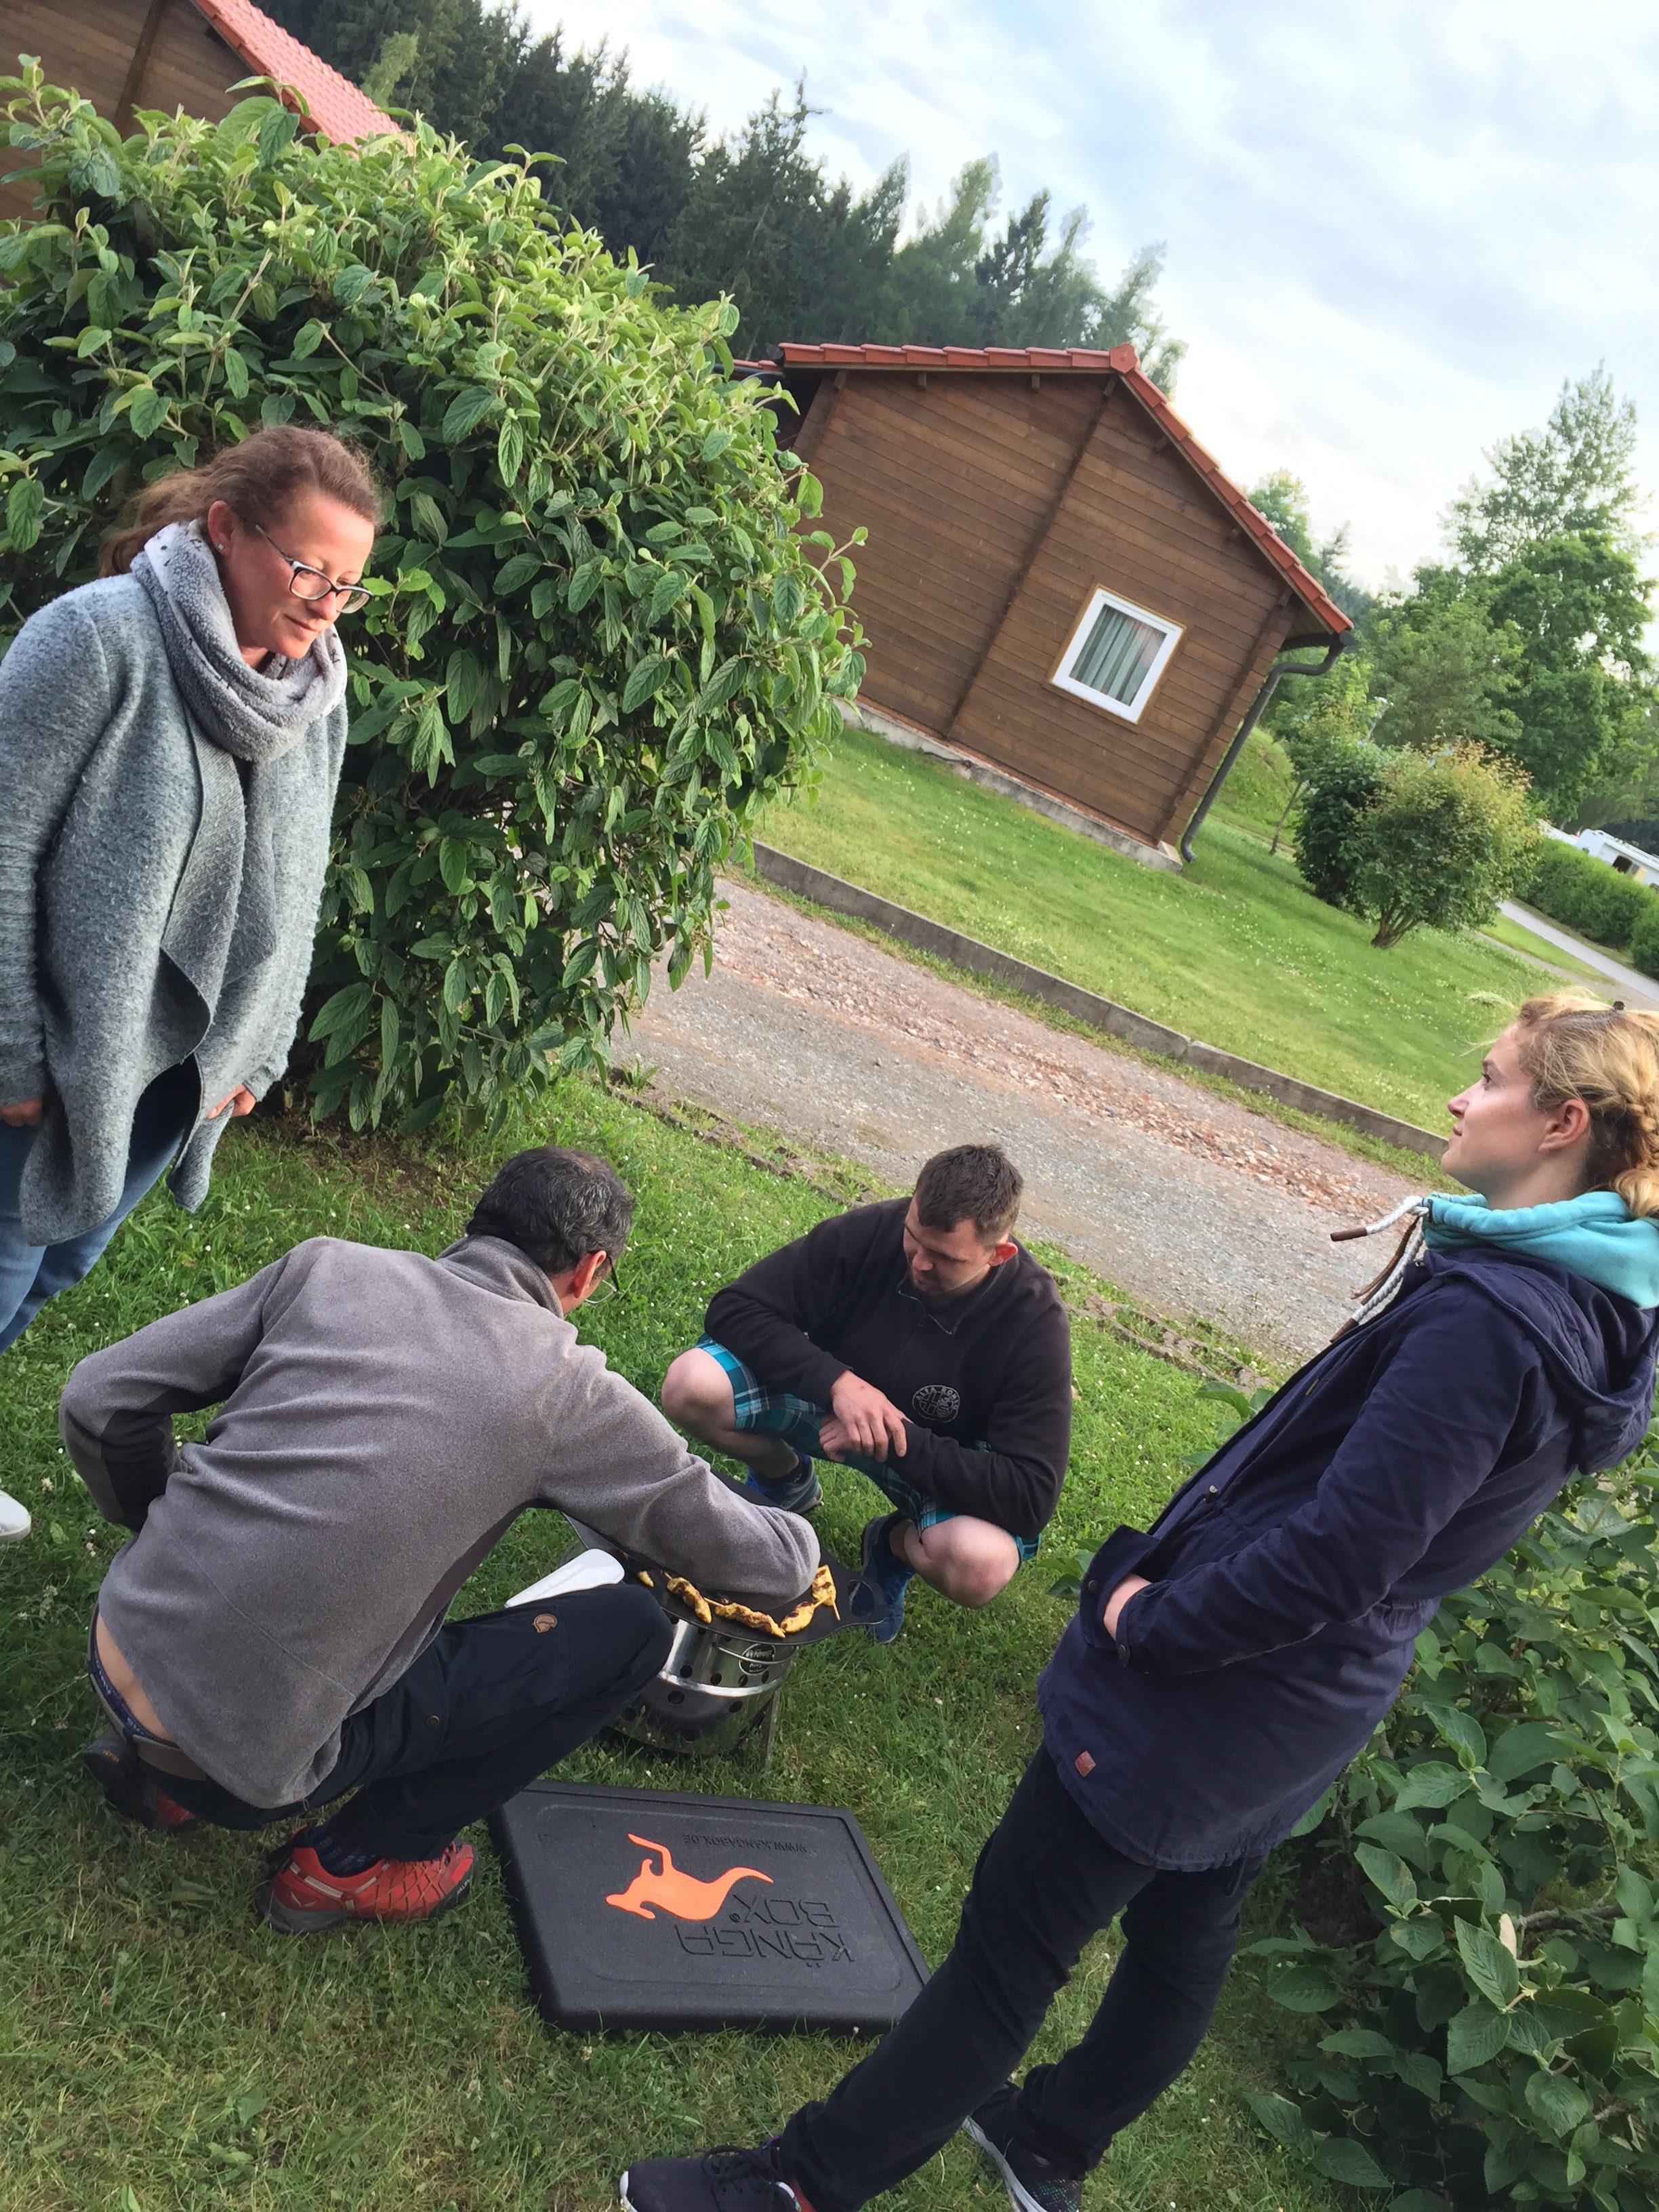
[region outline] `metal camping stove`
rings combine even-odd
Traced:
[[[611,1724],[618,1733],[664,1751],[686,1756],[706,1757],[728,1753],[757,1733],[763,1765],[769,1759],[776,1724],[778,1694],[800,1647],[719,1619],[705,1626],[670,1602],[665,1607],[674,1622],[674,1637],[664,1667],[639,1698]]]

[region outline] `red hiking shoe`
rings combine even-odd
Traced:
[[[453,1841],[438,1857],[419,1861],[378,1860],[357,1874],[330,1874],[313,1847],[295,1838],[276,1856],[268,1879],[256,1890],[256,1907],[264,1918],[281,1933],[295,1934],[322,1930],[351,1920],[391,1923],[433,1921],[465,1894],[474,1871],[476,1854],[471,1844]]]

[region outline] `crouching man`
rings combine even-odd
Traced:
[[[138,1532],[110,1565],[93,1620],[88,1672],[115,1728],[85,1755],[116,1808],[153,1826],[255,1828],[349,1801],[293,1836],[258,1895],[265,1918],[285,1933],[362,1920],[429,1920],[469,1886],[475,1852],[456,1837],[586,1741],[631,1700],[665,1661],[671,1630],[650,1591],[618,1585],[444,1625],[450,1601],[520,1514],[532,1505],[566,1510],[609,1539],[702,1582],[788,1601],[811,1579],[819,1551],[807,1523],[746,1503],[690,1455],[659,1413],[579,1340],[568,1316],[607,1274],[627,1239],[632,1200],[611,1168],[591,1154],[546,1146],[517,1154],[495,1175],[459,1242],[435,1258],[325,1238],[307,1241],[239,1287],[169,1315],[78,1365],[63,1395],[64,1443],[102,1513]],[[175,1446],[172,1415],[217,1405],[205,1443]]]
[[[700,1345],[674,1360],[661,1386],[664,1410],[697,1438],[749,1466],[748,1491],[759,1503],[808,1513],[821,1500],[814,1457],[848,1462],[870,1477],[890,1503],[864,1530],[863,1569],[887,1602],[877,1638],[888,1642],[902,1626],[906,1586],[914,1574],[964,1607],[988,1603],[1032,1553],[1058,1500],[1069,1450],[1072,1394],[1068,1319],[1053,1279],[1012,1237],[1023,1183],[998,1146],[972,1145],[939,1153],[925,1164],[912,1197],[851,1210],[758,1262],[712,1299]]]

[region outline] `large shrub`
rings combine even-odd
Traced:
[[[1542,837],[1522,896],[1540,911],[1589,939],[1616,949],[1629,944],[1636,929],[1659,905],[1655,895],[1632,878],[1606,862],[1556,837]]]
[[[1452,931],[1490,921],[1499,901],[1528,879],[1536,839],[1522,773],[1475,744],[1457,745],[1431,755],[1371,744],[1337,743],[1324,750],[1303,802],[1295,838],[1298,867],[1315,894],[1375,923],[1374,945],[1389,950],[1413,928],[1427,925]]]
[[[1309,757],[1304,789],[1294,831],[1294,848],[1298,869],[1310,890],[1326,903],[1346,906],[1351,889],[1351,869],[1346,853],[1358,821],[1375,800],[1382,785],[1387,757],[1381,748],[1364,740],[1337,742],[1327,738]]]
[[[1498,902],[1527,879],[1537,835],[1528,803],[1525,774],[1472,744],[1427,756],[1403,750],[1389,753],[1376,797],[1357,821],[1343,854],[1350,881],[1346,904],[1376,924],[1373,945],[1389,950],[1412,930],[1425,925],[1452,931],[1481,925],[1494,918]]]
[[[780,455],[761,389],[729,380],[731,307],[665,310],[638,268],[617,266],[591,234],[561,226],[526,166],[472,163],[426,129],[352,149],[311,144],[273,100],[247,100],[220,125],[145,114],[125,143],[83,100],[42,87],[39,70],[9,81],[12,144],[40,156],[40,219],[0,240],[0,474],[9,477],[0,619],[15,620],[90,573],[97,539],[135,483],[264,421],[311,418],[351,430],[370,447],[391,490],[376,597],[350,634],[356,714],[306,1018],[315,1109],[419,1127],[453,1093],[487,1107],[550,1066],[592,1063],[665,949],[672,982],[708,951],[716,867],[771,797],[796,781],[862,670],[844,599],[852,572],[826,537],[798,530],[817,505],[814,481]]]
[[[1314,2026],[1314,2038],[1288,2067],[1294,2097],[1250,2096],[1267,2130],[1330,2176],[1380,2193],[1393,2212],[1541,2204],[1605,2212],[1648,2212],[1659,2197],[1659,1674],[1654,1584],[1656,1465],[1650,1449],[1607,1483],[1581,1481],[1480,1584],[1449,1600],[1418,1643],[1418,1666],[1383,1728],[1287,1848],[1301,1870],[1306,1918],[1340,1900],[1375,1932],[1317,1925],[1254,1947],[1275,1957],[1272,1995]]]

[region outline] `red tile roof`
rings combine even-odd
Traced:
[[[1133,347],[1124,343],[1108,350],[1084,349],[1025,349],[785,343],[776,349],[778,362],[785,369],[817,368],[981,374],[1116,374],[1182,456],[1326,629],[1334,635],[1348,632],[1354,625],[1274,531],[1273,526],[1197,441],[1160,389],[1141,371]]]
[[[267,76],[299,94],[313,124],[329,139],[338,143],[398,132],[398,126],[357,88],[248,0],[192,0],[200,13],[248,66],[249,74]]]

